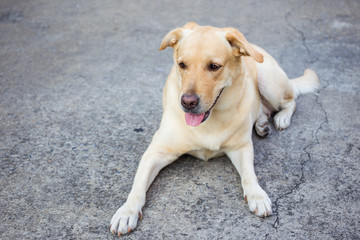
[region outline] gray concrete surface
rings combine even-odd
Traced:
[[[108,231],[108,224],[114,212],[125,200],[130,190],[139,160],[157,128],[161,117],[161,92],[172,63],[172,51],[157,52],[163,36],[169,31],[189,21],[195,21],[203,25],[230,26],[236,27],[246,35],[248,40],[265,48],[278,60],[290,77],[297,77],[307,66],[316,70],[321,80],[321,89],[317,94],[300,96],[290,129],[279,132],[274,130],[271,136],[262,140],[254,135],[256,171],[260,182],[273,201],[274,216],[262,219],[251,214],[242,198],[240,178],[226,157],[205,162],[186,156],[163,170],[149,190],[143,220],[135,231],[123,239],[360,239],[360,180],[359,171],[360,149],[359,73],[360,51],[360,4],[359,0],[287,1],[204,1],[119,1],[111,0],[53,1],[34,1],[1,0],[0,8],[0,239],[116,239]]]

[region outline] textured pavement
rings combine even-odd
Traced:
[[[277,59],[290,78],[299,76],[307,66],[313,69],[319,74],[322,89],[316,94],[303,95],[297,101],[297,109],[289,129],[279,132],[274,129],[269,137],[260,140],[254,133],[255,167],[261,185],[273,201],[273,216],[262,219],[251,214],[242,196],[240,178],[229,160],[224,157],[205,162],[186,156],[162,170],[148,192],[143,219],[135,231],[123,239],[360,239],[360,102],[359,91],[360,67],[360,4],[359,0],[287,1],[206,1],[120,1],[110,0],[54,1],[34,1],[2,0],[0,6],[0,239],[116,239],[107,231],[112,214],[126,201],[138,163],[158,126],[161,118],[161,92],[172,63],[172,50],[158,51],[162,39],[167,32],[190,21],[221,27],[233,26],[243,32],[249,41],[261,46]]]

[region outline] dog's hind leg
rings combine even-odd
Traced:
[[[271,132],[270,126],[269,125],[268,118],[267,114],[263,111],[262,110],[259,117],[256,121],[255,126],[255,130],[257,134],[261,137],[267,137]]]
[[[305,69],[303,76],[290,80],[286,74],[273,57],[260,48],[255,46],[255,47],[264,57],[264,63],[256,63],[258,76],[258,88],[261,95],[271,107],[274,112],[278,111],[274,118],[275,127],[279,130],[285,129],[289,127],[292,115],[294,113],[296,106],[295,99],[301,94],[312,92],[316,90],[319,86],[319,81],[316,73],[310,69]]]
[[[274,119],[275,125],[278,130],[281,130],[289,127],[292,114],[294,113],[296,106],[295,99],[301,94],[312,92],[319,88],[319,80],[317,75],[314,71],[310,69],[306,69],[303,76],[297,77],[299,78],[289,80],[288,82],[291,87],[287,87],[282,96],[280,103],[280,111],[275,115]]]
[[[291,118],[296,108],[296,104],[294,99],[293,99],[283,103],[280,107],[281,110],[274,116],[274,120],[275,126],[277,130],[282,130],[288,128],[290,124],[291,120]]]
[[[310,69],[305,69],[303,76],[287,81],[288,85],[284,90],[283,94],[281,96],[280,107],[280,111],[275,115],[274,119],[275,125],[278,130],[281,130],[289,127],[291,118],[295,110],[296,106],[295,99],[301,94],[312,92],[319,88],[319,80],[317,75],[314,71]]]

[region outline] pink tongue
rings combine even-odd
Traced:
[[[205,113],[199,114],[185,113],[185,118],[187,125],[191,126],[195,126],[194,127],[199,125],[202,121],[205,115]]]

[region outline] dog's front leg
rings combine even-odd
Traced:
[[[240,175],[245,199],[248,203],[249,208],[251,212],[254,212],[257,216],[264,217],[271,215],[271,201],[268,196],[266,192],[262,189],[258,183],[257,178],[255,174],[253,161],[254,159],[254,155],[253,146],[251,141],[240,148],[239,150],[226,152],[229,157]]]
[[[132,231],[137,225],[138,218],[142,219],[142,214],[141,210],[145,203],[146,193],[147,190],[161,169],[177,159],[179,155],[172,152],[168,146],[160,144],[154,139],[144,154],[139,164],[132,188],[126,202],[117,211],[112,218],[110,225],[110,231],[114,234],[121,235]]]

